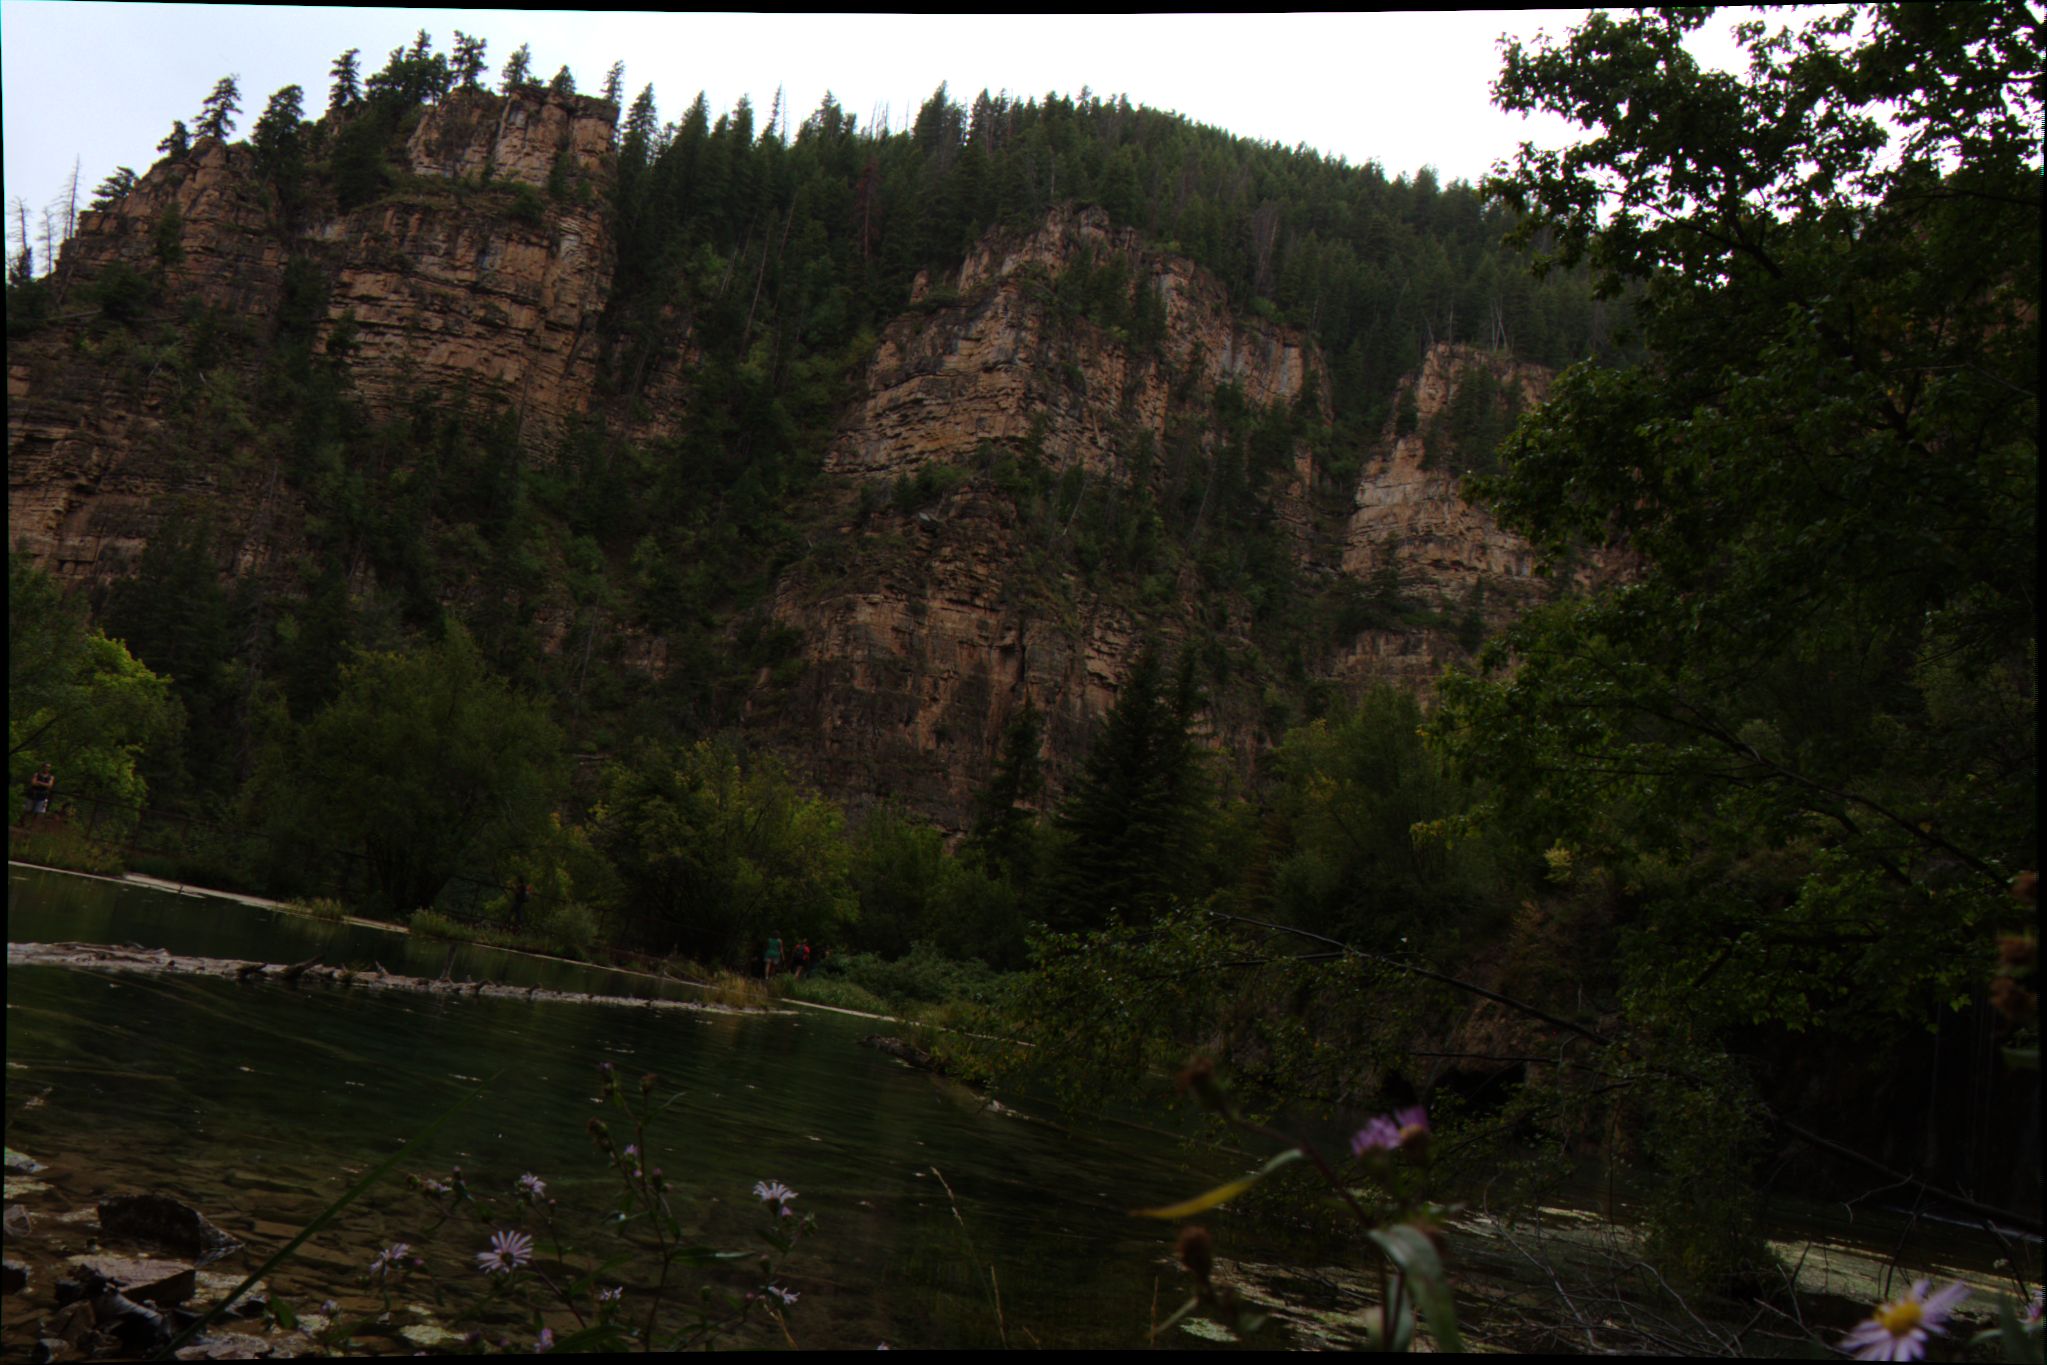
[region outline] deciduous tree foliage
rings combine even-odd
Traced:
[[[408,652],[364,653],[342,669],[339,694],[300,730],[280,735],[246,796],[253,813],[268,815],[276,855],[314,864],[333,852],[349,855],[362,875],[354,880],[375,908],[403,912],[429,905],[457,872],[489,874],[508,853],[541,839],[564,780],[562,738],[540,701],[517,694],[490,673],[465,631],[452,624],[443,640]]]
[[[9,555],[9,747],[8,774],[16,812],[27,775],[48,761],[59,778],[59,797],[81,797],[100,802],[100,818],[117,820],[140,809],[149,793],[139,765],[152,748],[174,746],[185,717],[170,692],[170,680],[149,671],[120,643],[87,626],[81,604],[65,599],[56,583],[17,551]]]
[[[1647,356],[1637,365],[1573,367],[1503,447],[1503,471],[1471,485],[1507,525],[1536,539],[1555,563],[1588,548],[1621,573],[1620,585],[1534,613],[1486,650],[1487,674],[1451,680],[1439,728],[1466,760],[1503,783],[1493,818],[1563,852],[1580,877],[1605,875],[1626,912],[1623,997],[1635,1022],[1704,1044],[1758,1023],[1867,1043],[1981,988],[1990,972],[1988,925],[2011,910],[2006,881],[2037,862],[2035,634],[2041,23],[2023,4],[1862,7],[1740,31],[1751,65],[1741,77],[1702,70],[1683,47],[1704,11],[1592,16],[1561,42],[1510,46],[1495,94],[1506,109],[1561,112],[1592,134],[1567,150],[1526,148],[1492,188],[1521,214],[1520,235],[1549,234],[1557,260],[1590,263],[1605,290],[1634,289]]]

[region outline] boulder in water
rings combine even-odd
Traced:
[[[134,1239],[194,1260],[200,1267],[240,1249],[241,1244],[216,1228],[196,1210],[172,1198],[159,1195],[114,1196],[98,1203],[99,1222],[106,1235]]]

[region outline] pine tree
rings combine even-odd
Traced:
[[[1114,918],[1140,923],[1153,919],[1190,886],[1189,874],[1201,824],[1203,776],[1187,727],[1199,698],[1193,683],[1191,655],[1183,660],[1176,686],[1168,690],[1158,649],[1147,645],[1136,662],[1087,757],[1083,770],[1055,819],[1068,841],[1058,871],[1050,918],[1061,927],[1096,927]]]
[[[200,139],[211,138],[225,140],[235,127],[234,115],[241,111],[237,76],[229,75],[221,79],[202,105],[202,111],[195,123],[194,135]]]
[[[127,195],[136,183],[138,177],[132,168],[120,166],[97,187],[93,201],[89,206],[93,211],[104,211],[111,208]]]
[[[173,161],[181,160],[188,154],[190,145],[190,135],[183,120],[175,120],[171,131],[155,148]]]
[[[558,95],[572,95],[576,93],[576,86],[572,73],[565,63],[553,78],[548,87],[550,93]]]
[[[975,821],[964,846],[979,855],[988,869],[1019,887],[1029,883],[1035,870],[1031,835],[1035,820],[1034,807],[1043,790],[1043,772],[1040,748],[1043,730],[1042,715],[1028,698],[1004,729],[995,771],[976,802]]]
[[[530,45],[523,44],[508,58],[502,73],[501,92],[508,95],[517,93],[528,83],[531,60]]]
[[[288,214],[296,205],[304,174],[303,115],[303,89],[297,85],[290,85],[276,92],[270,99],[252,134],[251,142],[263,171],[276,188],[282,206]]]
[[[469,90],[481,89],[481,77],[486,68],[486,55],[487,41],[455,30],[452,71],[461,88]]]
[[[614,61],[607,73],[602,92],[604,99],[616,107],[622,102],[623,84],[625,67],[623,61]]]
[[[329,114],[337,113],[361,101],[358,59],[360,49],[352,48],[336,58],[329,71],[333,81],[330,91]]]

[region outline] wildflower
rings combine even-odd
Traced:
[[[1400,1129],[1387,1117],[1379,1116],[1372,1119],[1352,1137],[1351,1144],[1353,1155],[1361,1158],[1372,1151],[1392,1151],[1400,1146]]]
[[[545,1196],[546,1187],[544,1182],[532,1173],[526,1173],[519,1177],[516,1183],[520,1192],[528,1197],[537,1201]]]
[[[531,1237],[521,1232],[507,1230],[493,1234],[491,1249],[475,1254],[479,1270],[485,1274],[508,1273],[523,1266],[531,1259],[533,1244]]]
[[[370,1264],[368,1274],[373,1278],[382,1279],[393,1271],[401,1269],[403,1264],[411,1249],[407,1243],[397,1242],[386,1248],[375,1257]]]
[[[340,1309],[336,1300],[330,1298],[323,1301],[320,1311],[324,1315],[331,1318],[339,1313]]]
[[[2021,1315],[2022,1324],[2029,1328],[2039,1328],[2043,1322],[2043,1292],[2047,1292],[2036,1288]]]
[[[442,1197],[452,1192],[452,1187],[447,1183],[436,1179],[428,1178],[420,1182],[420,1187],[423,1193],[436,1198]]]
[[[535,1353],[544,1353],[550,1351],[555,1343],[554,1335],[551,1329],[542,1327],[535,1344]]]
[[[799,1296],[797,1292],[772,1285],[768,1285],[765,1292],[779,1299],[784,1306],[791,1306],[798,1300]]]
[[[598,1297],[600,1303],[616,1303],[622,1300],[623,1286],[613,1286],[600,1289]]]
[[[1840,1349],[1851,1353],[1860,1361],[1908,1361],[1922,1359],[1928,1335],[1939,1335],[1952,1310],[1971,1292],[1967,1286],[1956,1281],[1929,1296],[1930,1279],[1917,1280],[1903,1297],[1877,1307],[1872,1316],[1849,1332],[1840,1343]]]
[[[783,1216],[789,1216],[794,1212],[788,1206],[788,1201],[798,1197],[797,1193],[777,1181],[764,1181],[755,1183],[753,1191],[762,1202],[777,1204],[779,1213]]]
[[[1416,1105],[1400,1109],[1390,1116],[1382,1115],[1369,1120],[1352,1138],[1351,1145],[1354,1157],[1363,1158],[1369,1153],[1380,1151],[1391,1152],[1407,1148],[1418,1150],[1426,1144],[1431,1129],[1424,1106]]]

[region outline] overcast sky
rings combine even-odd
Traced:
[[[0,0],[0,78],[4,78],[5,195],[37,211],[61,193],[76,158],[84,198],[118,164],[145,171],[174,118],[190,123],[218,77],[238,75],[243,105],[237,136],[247,136],[270,93],[290,83],[304,86],[309,114],[324,108],[332,58],[357,46],[366,75],[423,27],[446,53],[455,29],[486,38],[492,72],[524,41],[542,79],[566,62],[584,92],[597,91],[612,61],[624,60],[629,95],[652,81],[663,120],[677,117],[701,89],[717,113],[749,94],[763,124],[779,86],[796,122],[815,110],[827,89],[867,126],[883,107],[898,129],[942,81],[963,104],[980,92],[1120,95],[1249,137],[1380,164],[1393,176],[1432,165],[1443,180],[1480,178],[1523,138],[1556,143],[1569,135],[1561,120],[1509,117],[1489,105],[1501,33],[1561,35],[1584,10],[1248,15],[999,16],[726,14],[91,3],[86,0]]]

